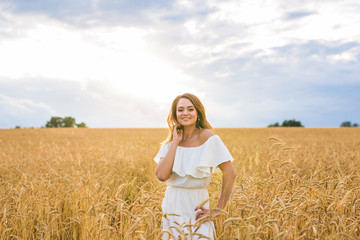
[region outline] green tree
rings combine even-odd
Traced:
[[[79,128],[87,128],[87,125],[83,122],[80,123],[75,125]]]
[[[67,117],[63,118],[63,127],[67,127],[74,128],[75,124],[75,118],[68,116],[70,117]]]
[[[50,121],[47,122],[46,125],[47,128],[58,128],[63,126],[63,118],[61,117],[60,117],[55,116],[51,117]]]
[[[341,123],[340,127],[351,127],[351,122],[349,121],[345,121]]]
[[[351,121],[345,121],[341,123],[340,127],[357,127],[360,125],[357,123],[353,123],[352,125]]]
[[[281,126],[284,127],[303,127],[303,126],[300,121],[296,121],[295,119],[291,120],[284,120]]]
[[[70,116],[64,118],[55,116],[51,117],[50,121],[47,122],[45,126],[47,128],[58,128],[67,127],[74,128],[75,126],[79,128],[87,128],[87,125],[83,122],[77,124],[75,118],[74,118]]]
[[[304,127],[300,121],[296,121],[295,119],[291,120],[284,120],[282,124],[281,125],[277,122],[273,124],[268,125],[268,127]]]
[[[268,127],[279,127],[279,123],[277,121],[276,123],[268,125]]]

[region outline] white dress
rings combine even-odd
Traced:
[[[219,136],[213,134],[203,145],[196,147],[177,147],[173,167],[172,172],[167,182],[168,186],[166,190],[162,205],[163,216],[162,221],[162,229],[170,232],[177,238],[181,232],[188,235],[190,240],[190,234],[189,223],[193,225],[196,221],[195,218],[197,212],[193,210],[209,198],[207,188],[211,179],[212,168],[217,166],[222,163],[233,159],[229,151],[221,140]],[[213,239],[215,236],[215,229],[212,222],[204,222],[199,228],[195,227],[191,227],[191,231],[194,239],[200,239],[201,234]],[[165,156],[170,146],[170,143],[162,146],[154,159],[157,164],[161,158]],[[169,239],[169,234],[164,230],[163,239]],[[210,204],[207,202],[203,206],[208,209]]]

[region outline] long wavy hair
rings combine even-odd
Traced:
[[[163,144],[170,143],[173,139],[173,130],[175,126],[175,125],[179,124],[178,120],[177,119],[177,105],[179,101],[181,98],[185,98],[191,101],[191,102],[194,106],[197,112],[198,118],[196,122],[196,128],[201,129],[212,129],[212,127],[208,121],[207,120],[205,112],[205,109],[203,105],[198,97],[192,94],[188,93],[183,93],[185,94],[179,95],[173,100],[169,114],[167,118],[167,122],[169,127],[169,131],[167,139],[163,142]]]

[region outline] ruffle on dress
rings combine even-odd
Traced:
[[[209,137],[205,143],[200,146],[196,147],[184,147],[178,146],[176,152],[174,163],[172,171],[178,175],[182,177],[189,175],[195,178],[202,178],[211,176],[212,168],[217,166],[222,163],[228,161],[233,161],[233,158],[228,150],[218,135],[214,135]],[[164,157],[169,149],[170,143],[162,146],[160,150],[156,156],[155,155],[154,161],[158,163],[161,157]]]

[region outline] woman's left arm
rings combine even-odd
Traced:
[[[232,190],[236,176],[236,174],[232,164],[231,161],[228,161],[221,164],[217,166],[220,168],[223,173],[222,186],[221,193],[217,207],[219,209],[223,209],[231,196]],[[205,209],[204,207],[197,207],[195,210],[196,212],[199,208],[200,210],[196,215],[196,220],[203,217],[207,216],[210,212],[209,209]],[[214,215],[220,212],[219,210],[213,210],[211,215]]]
[[[236,174],[232,164],[230,160],[219,165],[219,167],[223,173],[222,186],[221,193],[217,207],[219,209],[223,209],[228,201],[231,195],[234,183],[236,176]]]

